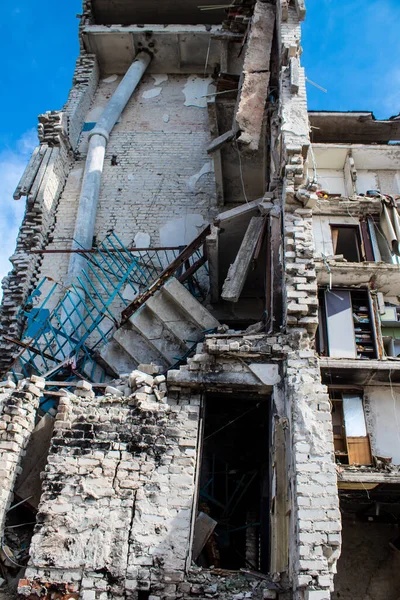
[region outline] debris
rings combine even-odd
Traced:
[[[203,512],[199,512],[195,523],[194,538],[193,543],[192,558],[196,561],[213,532],[217,525],[217,521],[216,521]]]

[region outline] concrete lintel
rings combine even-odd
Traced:
[[[357,201],[346,198],[334,198],[327,200],[318,200],[313,210],[313,214],[317,216],[330,216],[334,215],[351,216],[357,217],[371,215],[380,215],[382,207],[381,200],[379,199],[363,197],[357,197]]]
[[[400,360],[379,360],[373,359],[369,360],[320,358],[319,363],[323,378],[328,385],[333,381],[338,384],[343,383],[349,385],[353,384],[366,386],[367,385],[378,385],[381,383],[385,384],[390,380],[393,385],[400,383]]]
[[[272,391],[273,386],[277,384],[280,380],[279,369],[278,365],[262,363],[256,367],[257,375],[249,369],[247,372],[230,372],[226,371],[220,372],[211,372],[180,370],[169,370],[167,378],[168,384],[185,387],[196,387],[204,389],[208,387],[237,389],[258,388],[266,392]],[[255,363],[251,365],[254,368]]]
[[[340,483],[359,483],[361,486],[363,483],[382,484],[382,483],[389,484],[400,484],[400,473],[372,472],[354,471],[350,472],[348,471],[344,471],[338,475],[338,484],[340,487]]]
[[[254,212],[256,215],[258,206],[263,200],[263,198],[260,198],[247,203],[223,212],[217,215],[215,219],[215,223],[221,226],[234,219],[239,218],[249,213]]]
[[[398,265],[379,262],[350,263],[329,261],[329,267],[331,271],[333,286],[356,287],[368,287],[371,283],[378,290],[385,294],[389,293],[393,296],[400,295],[400,281]],[[329,284],[330,279],[330,275],[324,262],[320,259],[316,264],[317,277],[318,285],[324,286]]]

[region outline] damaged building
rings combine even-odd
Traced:
[[[305,0],[235,0],[230,4],[137,0],[84,0],[79,30],[80,52],[66,106],[39,116],[39,141],[13,197],[27,204],[9,274],[4,280],[0,320],[0,530],[0,598],[83,600],[269,599],[290,600],[397,600],[400,581],[400,430],[398,398],[400,379],[400,222],[397,205],[400,194],[400,120],[377,121],[369,112],[307,112],[305,76],[301,63],[301,23],[305,17]]]

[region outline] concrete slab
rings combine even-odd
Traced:
[[[115,377],[117,377],[122,373],[128,373],[135,369],[138,366],[138,362],[129,354],[124,349],[116,340],[112,339],[101,349],[100,354],[101,359],[110,370]]]
[[[181,311],[178,304],[176,304],[171,296],[162,289],[147,300],[146,305],[150,309],[162,320],[167,328],[188,348],[192,345],[191,340],[195,341],[200,339],[202,335],[202,329],[186,319],[186,314]]]
[[[152,362],[165,368],[169,366],[163,355],[159,352],[149,343],[134,329],[128,324],[126,324],[114,333],[114,338],[132,358],[137,364],[144,363],[150,363]]]
[[[164,358],[170,364],[174,364],[178,357],[183,356],[188,348],[168,329],[160,318],[145,304],[129,319],[130,325],[150,343]]]
[[[202,330],[217,328],[220,324],[191,294],[177,279],[172,278],[165,284],[164,289],[177,304],[191,322],[195,324]]]

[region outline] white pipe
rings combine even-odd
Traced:
[[[139,52],[114,93],[89,136],[89,144],[78,207],[78,211],[75,226],[72,249],[90,249],[92,246],[101,180],[104,163],[105,151],[110,133],[145,72],[151,60],[151,56],[145,52]],[[77,253],[71,255],[68,273],[68,283],[75,279],[81,272],[85,265],[85,258]]]

